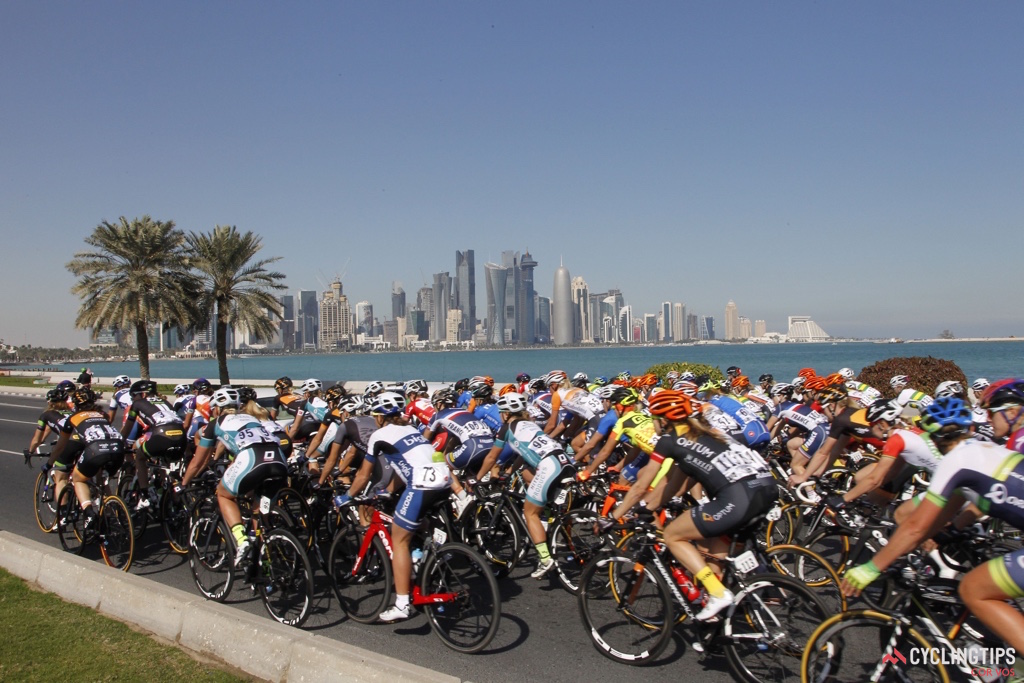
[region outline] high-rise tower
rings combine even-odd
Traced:
[[[554,345],[569,345],[573,343],[573,314],[571,284],[571,279],[569,271],[563,264],[556,269],[554,277],[554,285],[552,305],[552,327]]]
[[[517,294],[518,298],[516,306],[518,335],[518,345],[531,345],[535,343],[536,331],[536,314],[534,300],[535,294],[533,278],[533,272],[538,263],[532,257],[528,251],[525,251],[519,263],[520,273],[520,286]]]
[[[475,278],[475,258],[473,249],[464,251],[456,251],[455,305],[462,313],[459,338],[465,340],[471,339],[475,331],[477,322]]]
[[[739,322],[739,316],[737,307],[734,301],[729,300],[725,308],[725,332],[724,336],[725,340],[733,340],[740,337]]]
[[[501,346],[505,344],[506,312],[506,298],[508,269],[493,263],[487,263],[484,267],[486,279],[487,301],[488,305],[487,342],[492,345]]]

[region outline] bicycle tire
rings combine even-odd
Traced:
[[[188,553],[188,542],[191,523],[191,511],[194,495],[184,491],[177,495],[172,489],[166,489],[162,495],[160,507],[161,527],[171,549],[174,553],[184,555]]]
[[[271,501],[271,510],[276,512],[283,511],[287,514],[283,517],[289,521],[287,527],[298,539],[307,553],[311,550],[314,538],[314,534],[311,528],[311,521],[312,517],[309,505],[297,490],[289,487],[284,487],[275,493]]]
[[[119,483],[115,494],[123,500],[128,508],[132,520],[133,530],[136,540],[140,538],[147,528],[150,516],[150,511],[148,507],[139,509],[138,505],[143,497],[136,477],[122,479]]]
[[[521,549],[523,542],[518,525],[508,507],[504,505],[500,506],[493,501],[483,501],[466,510],[460,521],[462,529],[461,540],[466,544],[478,550],[488,561],[493,572],[500,578],[508,575],[515,567],[523,555]]]
[[[779,518],[767,520],[765,532],[765,542],[768,547],[793,543],[803,524],[803,503],[791,502],[782,505],[779,509]]]
[[[189,565],[194,581],[201,594],[208,599],[222,602],[230,592],[234,581],[234,563],[235,545],[231,533],[224,522],[218,510],[207,505],[209,498],[197,504],[197,513],[193,520],[189,538]]]
[[[134,550],[134,537],[131,525],[131,519],[126,504],[119,498],[115,496],[107,496],[103,500],[99,515],[99,536],[101,552],[104,560],[107,565],[127,572],[132,563]]]
[[[40,472],[37,476],[33,489],[34,499],[34,511],[36,520],[39,527],[44,533],[54,532],[57,519],[57,504],[55,492],[55,485],[50,472]]]
[[[337,531],[329,553],[328,570],[334,591],[341,607],[348,617],[359,623],[374,623],[390,603],[393,590],[393,572],[390,557],[381,539],[374,536],[360,564],[356,565],[365,531],[354,524],[346,524]]]
[[[313,575],[309,560],[301,541],[292,533],[284,529],[276,529],[266,534],[263,538],[258,556],[261,579],[258,585],[260,595],[268,614],[278,622],[288,626],[300,627],[307,619],[311,611],[313,600]]]
[[[934,683],[949,683],[949,674],[941,662],[924,661],[911,666],[895,661],[883,662],[884,653],[905,658],[911,648],[924,648],[930,650],[935,647],[925,636],[912,626],[907,626],[894,616],[872,610],[855,610],[834,615],[822,622],[807,640],[800,666],[801,683],[837,683],[872,680],[881,681],[930,681]],[[854,643],[870,643],[867,650],[856,647]],[[882,649],[876,645],[880,642],[887,644]]]
[[[770,568],[781,575],[797,579],[809,587],[825,602],[831,613],[845,612],[848,607],[847,600],[841,589],[841,580],[835,569],[827,560],[808,548],[790,544],[769,547],[765,552]]]
[[[487,560],[480,553],[461,543],[448,543],[436,548],[424,564],[420,580],[420,587],[424,595],[455,593],[455,599],[449,602],[429,603],[423,608],[432,629],[446,646],[458,652],[470,654],[480,652],[491,642],[499,627],[502,603],[496,579]]]
[[[610,552],[596,556],[584,569],[580,578],[580,588],[577,596],[579,611],[584,627],[596,649],[607,658],[629,665],[645,665],[654,662],[665,649],[671,639],[675,621],[672,599],[665,580],[649,567],[638,567],[633,557],[622,553]],[[628,597],[628,604],[623,606],[623,597]]]
[[[746,578],[723,620],[723,646],[729,666],[737,680],[749,683],[758,683],[793,680],[799,670],[804,643],[817,626],[831,614],[825,603],[809,588],[800,581],[781,575],[769,573]]]
[[[84,550],[86,535],[84,531],[84,516],[78,502],[73,486],[70,481],[62,490],[58,499],[57,510],[57,520],[56,528],[61,545],[64,551],[80,556]]]
[[[858,557],[850,559],[854,548],[854,535],[850,530],[841,528],[826,528],[820,530],[805,542],[805,547],[823,557],[836,571],[841,578],[848,568],[870,560],[874,553],[868,546],[862,548]],[[861,593],[859,599],[870,609],[881,609],[893,587],[891,583],[886,581],[876,581]]]
[[[574,595],[579,592],[579,580],[584,567],[598,552],[607,547],[608,542],[604,535],[597,530],[595,525],[600,513],[584,509],[575,509],[560,518],[556,524],[550,527],[548,537],[550,552],[556,563],[555,567],[558,580],[565,589]]]

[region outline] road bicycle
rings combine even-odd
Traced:
[[[106,493],[109,489],[108,474],[102,469],[93,479],[88,482],[93,509],[96,513],[91,522],[79,503],[74,486],[70,480],[57,497],[55,522],[54,526],[63,549],[68,552],[81,555],[87,545],[98,544],[105,564],[126,572],[132,564],[134,549],[134,536],[127,506],[119,497]]]
[[[413,563],[413,587],[411,605],[425,612],[431,628],[447,647],[463,653],[478,653],[491,642],[499,627],[501,612],[501,600],[496,580],[489,563],[481,554],[464,544],[449,541],[452,536],[447,499],[441,499],[429,512],[423,530],[415,535],[414,548],[422,550],[422,559]],[[337,532],[328,557],[328,569],[336,596],[347,616],[360,623],[374,623],[391,602],[393,588],[392,545],[389,527],[394,518],[382,510],[391,502],[388,495],[356,497],[345,506],[353,515]],[[371,524],[363,530],[355,518],[355,505],[373,505]]]
[[[33,497],[35,518],[40,529],[45,533],[54,532],[57,519],[57,494],[53,467],[48,467],[44,470],[39,472],[35,480],[33,488]],[[31,468],[31,458],[49,458],[49,454],[38,450],[34,453],[27,450],[24,451],[24,460],[27,467]]]

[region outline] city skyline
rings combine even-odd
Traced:
[[[99,222],[148,215],[198,233],[229,224],[262,236],[265,256],[278,256],[290,291],[317,291],[339,275],[352,304],[365,300],[386,319],[394,280],[404,281],[408,300],[433,298],[434,274],[449,273],[437,286],[459,288],[453,251],[474,251],[478,278],[512,246],[535,258],[534,290],[550,300],[559,264],[584,277],[593,293],[619,291],[590,306],[590,331],[647,328],[664,301],[687,304],[685,328],[699,331],[710,314],[722,329],[724,305],[733,297],[749,323],[784,332],[789,315],[809,315],[834,337],[934,337],[947,328],[959,337],[1024,335],[1024,304],[1014,297],[978,296],[981,270],[965,254],[984,259],[987,274],[1014,273],[1024,202],[1019,182],[1024,148],[1021,26],[1024,4],[1005,2],[700,4],[657,1],[638,7],[614,2],[373,4],[312,2],[304,5],[86,4],[60,1],[5,4],[0,25],[5,152],[0,159],[0,285],[9,295],[0,306],[0,338],[17,345],[85,346],[88,333],[73,329],[78,306],[66,264]],[[476,321],[484,318],[484,280],[478,281]],[[160,49],[125,48],[127,35]],[[475,321],[459,306],[463,337]],[[842,280],[819,270],[841,268]]]

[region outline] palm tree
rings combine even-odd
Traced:
[[[124,331],[135,329],[141,378],[149,379],[149,326],[164,323],[183,329],[189,325],[195,313],[194,302],[198,293],[199,281],[191,272],[185,247],[187,237],[170,222],[155,221],[147,215],[130,221],[122,216],[117,223],[102,222],[85,241],[94,250],[78,252],[66,266],[71,273],[79,278],[71,291],[82,299],[75,324],[81,329],[109,327]]]
[[[276,257],[256,261],[252,260],[262,247],[262,239],[250,231],[241,234],[235,226],[216,226],[211,233],[190,234],[187,239],[192,263],[202,277],[204,292],[200,300],[201,310],[205,312],[205,323],[216,312],[216,349],[221,384],[230,382],[227,364],[227,331],[229,327],[247,329],[251,336],[258,340],[268,340],[277,330],[282,308],[272,291],[285,289],[283,273],[267,271],[266,266],[281,259]]]

